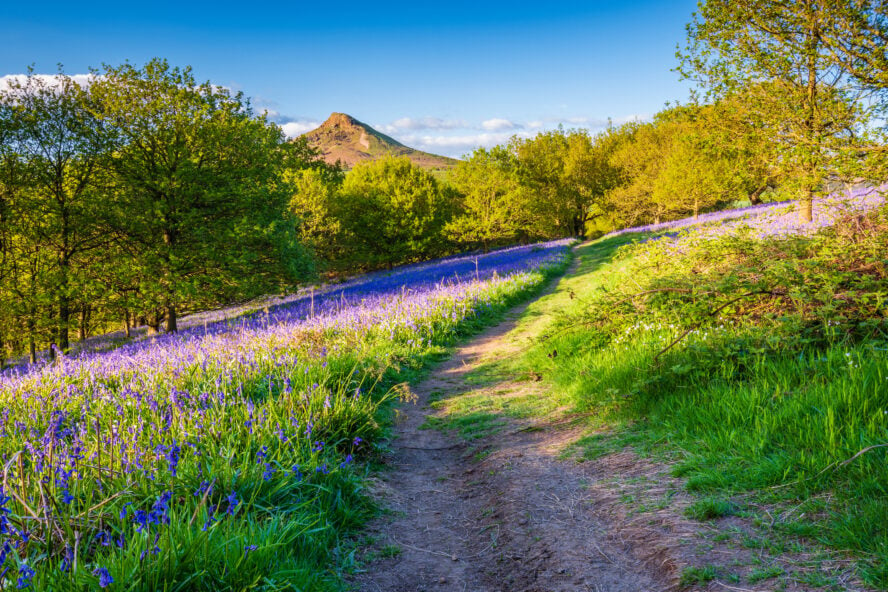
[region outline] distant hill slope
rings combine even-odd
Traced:
[[[310,144],[321,151],[325,161],[332,164],[341,161],[345,167],[350,169],[362,161],[379,159],[388,156],[406,156],[415,164],[426,169],[449,169],[457,163],[455,159],[423,152],[409,147],[346,114],[334,112],[320,127],[303,135]]]

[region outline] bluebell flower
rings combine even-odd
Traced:
[[[198,497],[203,496],[206,492],[210,490],[210,483],[207,481],[202,481],[198,488],[194,492],[193,496]]]
[[[101,531],[95,536],[95,540],[99,542],[100,545],[105,547],[110,546],[111,539],[110,534],[106,531]]]
[[[26,564],[22,564],[19,568],[19,577],[17,581],[16,588],[19,589],[25,589],[30,587],[33,578],[36,572]]]
[[[237,507],[240,503],[238,499],[235,491],[231,491],[233,492],[226,498],[228,503],[228,509],[226,513],[229,515],[234,515]]]
[[[99,584],[100,588],[105,588],[112,584],[114,580],[105,567],[95,569],[93,572],[94,575],[98,575],[99,579]]]
[[[148,528],[149,520],[149,514],[145,510],[136,510],[133,516],[133,523],[136,524],[136,528],[137,532],[142,532]]]
[[[11,500],[11,497],[5,496],[2,486],[0,486],[0,535],[8,534],[9,528],[8,515],[12,512],[5,506]]]

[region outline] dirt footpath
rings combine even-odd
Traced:
[[[686,492],[682,481],[670,475],[670,468],[624,450],[584,462],[566,450],[589,431],[583,420],[562,412],[520,421],[500,413],[479,439],[472,440],[428,426],[446,413],[439,404],[484,395],[500,402],[546,396],[544,383],[504,376],[479,378],[474,371],[489,361],[515,353],[529,339],[513,329],[527,305],[512,310],[503,322],[474,338],[412,389],[417,403],[402,405],[394,431],[392,451],[376,485],[376,498],[387,511],[364,532],[373,542],[364,544],[364,571],[349,580],[354,589],[367,592],[466,591],[558,592],[562,591],[637,592],[680,590],[770,591],[862,590],[844,558],[806,550],[799,545],[793,553],[764,544],[771,532],[752,519],[733,516],[700,523],[684,516],[684,512],[696,499]],[[768,529],[781,518],[775,514]]]
[[[359,591],[428,591],[620,591],[667,590],[673,578],[667,569],[651,565],[622,538],[620,530],[599,517],[587,497],[591,477],[580,463],[557,460],[564,446],[575,440],[578,434],[568,426],[546,426],[543,430],[516,421],[481,441],[489,453],[481,460],[460,437],[421,427],[435,411],[429,407],[430,397],[445,398],[483,389],[494,389],[497,396],[526,396],[530,389],[541,390],[540,383],[503,381],[478,387],[466,383],[465,376],[487,358],[506,354],[517,347],[514,336],[508,336],[523,308],[518,308],[504,322],[475,338],[413,389],[417,404],[403,406],[395,430],[390,471],[383,472],[378,495],[390,512],[371,526],[378,555],[387,556],[372,562],[354,584]]]

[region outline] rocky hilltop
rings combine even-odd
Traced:
[[[388,156],[405,156],[420,167],[432,170],[448,169],[455,165],[455,159],[423,152],[409,147],[346,114],[334,112],[320,127],[303,135],[310,144],[321,151],[325,161],[332,164],[340,161],[348,170],[363,161],[379,159]]]

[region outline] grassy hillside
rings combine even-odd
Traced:
[[[505,362],[516,374],[545,379],[553,389],[553,400],[535,409],[540,414],[564,404],[583,414],[595,433],[580,443],[587,459],[630,446],[643,453],[659,455],[699,498],[692,517],[705,520],[736,514],[767,524],[775,545],[822,545],[854,557],[864,582],[888,589],[888,342],[888,211],[842,213],[835,224],[808,235],[785,233],[775,221],[750,219],[723,230],[719,225],[676,232],[612,235],[577,249],[579,269],[561,283],[559,291],[531,305],[522,328],[536,335],[534,344],[518,358]]]

